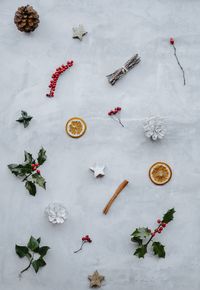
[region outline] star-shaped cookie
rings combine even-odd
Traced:
[[[73,38],[77,38],[81,41],[84,35],[88,34],[87,33],[84,28],[83,25],[79,25],[78,27],[74,27],[72,28],[73,32]]]
[[[98,271],[95,271],[93,274],[88,276],[88,278],[90,281],[90,286],[91,288],[96,287],[101,287],[101,285],[102,281],[106,278],[105,277],[99,274]]]
[[[94,175],[96,178],[101,177],[103,177],[105,175],[104,171],[105,167],[106,166],[102,165],[95,164],[94,166],[90,167],[90,169],[94,174]]]

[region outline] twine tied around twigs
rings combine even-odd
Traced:
[[[125,63],[124,66],[123,66],[119,69],[117,69],[114,73],[107,75],[108,80],[111,85],[114,85],[116,82],[118,80],[124,75],[131,69],[140,62],[140,58],[137,53],[135,56],[134,56]]]

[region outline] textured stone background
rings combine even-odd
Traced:
[[[70,0],[33,0],[29,1],[39,13],[41,21],[39,28],[30,35],[20,33],[12,22],[16,8],[28,2],[0,0],[0,40],[1,69],[0,126],[1,137],[0,148],[0,218],[1,222],[0,255],[0,290],[88,290],[87,276],[97,269],[107,278],[103,289],[127,290],[172,290],[199,290],[200,285],[199,266],[200,256],[199,252],[200,236],[199,226],[200,204],[199,130],[200,88],[199,76],[200,70],[200,2],[193,0],[156,1],[144,0]],[[132,255],[135,247],[130,241],[130,235],[135,227],[145,225],[154,228],[156,220],[170,207],[175,207],[176,211],[175,219],[159,239],[166,245],[167,257],[159,260],[149,253],[143,261]],[[35,154],[42,145],[47,150],[48,160],[41,170],[47,181],[47,191],[39,189],[36,197],[29,196],[24,187],[7,169],[7,164],[22,161],[24,149]],[[50,246],[51,250],[46,258],[47,264],[37,275],[31,270],[25,273],[21,282],[17,277],[19,270],[26,266],[26,261],[17,257],[14,248],[15,243],[24,244],[31,234],[42,238],[42,242]],[[144,137],[142,125],[144,119],[152,114],[158,114],[166,119],[168,126],[168,134],[162,142],[153,143]],[[164,161],[170,164],[173,169],[173,178],[165,187],[157,187],[148,180],[148,170],[150,165],[157,161]],[[70,213],[69,220],[63,225],[53,227],[44,216],[44,208],[52,201],[64,202]],[[105,75],[114,71],[137,51],[143,61],[113,87],[108,84]],[[64,133],[65,121],[72,116],[82,116],[88,124],[88,132],[78,140],[71,139]],[[54,100],[45,97],[51,74],[55,68],[69,59],[74,59],[75,65],[60,78]],[[102,216],[102,209],[119,183],[126,178],[131,182],[118,198],[107,216]],[[175,37],[178,55],[186,73],[187,86],[183,87],[182,76],[168,41],[170,35]],[[102,179],[94,179],[88,168],[95,162],[106,163],[106,176]],[[126,127],[125,129],[107,117],[107,111],[116,106],[122,106],[122,119]],[[22,108],[35,117],[26,130],[15,122]],[[81,42],[72,38],[72,27],[80,23],[84,24],[89,34]],[[73,250],[77,249],[83,234],[90,234],[93,239],[92,245],[86,245],[83,252],[74,255]]]

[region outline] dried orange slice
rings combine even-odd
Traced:
[[[149,172],[149,176],[152,182],[157,185],[163,185],[167,183],[171,179],[172,175],[172,171],[169,165],[163,162],[158,162],[154,164],[153,164],[150,169]]]
[[[69,136],[74,138],[78,138],[82,136],[85,133],[87,126],[84,120],[78,117],[74,117],[70,119],[69,119],[66,124],[66,131]]]

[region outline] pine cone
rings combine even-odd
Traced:
[[[15,14],[14,21],[18,29],[19,30],[23,32],[31,32],[33,31],[37,28],[40,21],[39,22],[39,17],[38,13],[34,10],[32,6],[28,5],[27,6],[23,6],[19,7]]]

